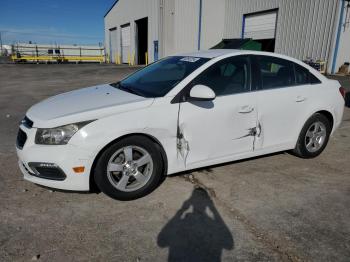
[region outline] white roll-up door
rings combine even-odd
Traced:
[[[122,56],[122,63],[128,63],[128,56],[130,56],[131,44],[131,40],[130,25],[126,25],[121,28],[121,38]]]
[[[251,38],[256,40],[263,39],[271,39],[275,38],[276,24],[277,15],[277,11],[270,11],[270,12],[254,14],[249,15],[245,15],[244,28],[244,38]]]
[[[110,50],[109,57],[110,55],[110,60],[113,64],[114,63],[116,62],[117,48],[117,29],[115,28],[111,29],[110,28],[109,35]]]

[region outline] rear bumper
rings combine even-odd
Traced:
[[[333,116],[334,120],[332,132],[331,134],[333,135],[334,132],[339,128],[342,123],[344,111],[344,103],[342,103],[341,106],[338,107],[333,110]],[[343,101],[344,100],[340,101],[343,102]]]

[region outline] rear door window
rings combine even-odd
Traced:
[[[264,56],[257,56],[258,69],[257,69],[260,74],[260,77],[262,89],[270,89],[286,87],[291,86],[295,84],[293,63],[286,60],[274,57]]]

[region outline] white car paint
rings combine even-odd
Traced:
[[[338,90],[340,86],[337,81],[329,80],[312,68],[295,59],[281,55],[269,53],[237,50],[212,50],[182,55],[186,56],[212,58],[185,78],[163,97],[155,98],[145,98],[105,85],[96,86],[70,92],[49,98],[31,107],[25,115],[35,123],[31,129],[22,124],[19,128],[27,134],[27,141],[22,149],[17,148],[20,168],[26,180],[49,187],[71,190],[89,190],[89,181],[94,160],[107,145],[117,139],[129,134],[142,134],[150,136],[160,143],[165,152],[167,160],[167,175],[186,170],[255,156],[294,148],[299,134],[306,120],[316,112],[323,110],[332,114],[334,120],[333,131],[339,126],[342,118],[344,102]],[[247,55],[253,54],[273,56],[292,61],[303,66],[315,75],[323,83],[312,86],[299,86],[288,89],[278,89],[258,91],[220,97],[216,97],[209,108],[199,107],[194,101],[182,103],[180,112],[178,103],[171,103],[174,97],[192,80],[210,66],[225,58],[242,54]],[[67,145],[37,145],[34,141],[37,128],[50,128],[88,120],[95,120],[78,131],[69,141]],[[63,170],[67,177],[64,181],[56,181],[36,177],[29,174],[29,162],[55,163]],[[245,136],[251,127],[255,127],[260,136]],[[85,173],[75,174],[72,168],[77,166],[85,166]],[[178,141],[177,136],[178,126],[183,138]]]
[[[204,97],[208,99],[215,99],[216,95],[214,91],[208,87],[203,85],[197,85],[193,87],[190,92],[190,96],[193,98],[202,98]]]
[[[187,166],[197,165],[201,163],[204,163],[210,159],[213,161],[226,157],[230,157],[239,154],[252,152],[254,139],[252,136],[245,136],[250,128],[256,126],[257,117],[256,106],[256,99],[254,93],[243,93],[239,95],[233,95],[218,97],[212,101],[211,107],[207,108],[202,107],[200,103],[194,102],[183,103],[181,106],[180,117],[179,121],[183,131],[184,135],[190,146],[190,151],[186,162]]]
[[[135,110],[146,107],[151,105],[154,99],[149,99],[125,92],[108,85],[101,85],[81,89],[57,95],[49,98],[33,106],[28,110],[27,115],[34,122],[36,127],[46,127],[44,128],[54,127],[68,123],[73,123],[82,121],[95,119],[112,115],[127,111]]]

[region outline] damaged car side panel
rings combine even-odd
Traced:
[[[165,173],[169,174],[285,150],[294,150],[298,156],[309,158],[318,156],[327,144],[329,136],[340,125],[344,107],[344,91],[337,81],[329,80],[310,67],[295,59],[276,54],[237,50],[211,50],[167,58],[159,61],[116,83],[74,91],[44,101],[30,109],[21,124],[17,139],[17,153],[19,157],[19,165],[26,179],[35,183],[56,188],[74,190],[89,190],[92,175],[98,179],[96,183],[102,191],[116,199],[135,199],[151,192]],[[29,163],[41,163],[43,167],[60,168],[66,175],[65,181],[57,181],[31,175]],[[83,167],[84,172],[76,175],[74,167]],[[27,118],[34,123],[30,128],[26,127]],[[45,131],[37,132],[39,128]]]
[[[197,101],[182,103],[179,116],[179,128],[181,133],[180,146],[181,144],[180,152],[186,152],[187,157],[184,160],[187,168],[197,163],[221,158],[249,152],[253,151],[254,136],[248,135],[251,129],[256,127],[256,120],[257,114],[254,95],[249,92],[244,94],[218,97],[213,101]],[[252,108],[247,109],[247,105]]]

